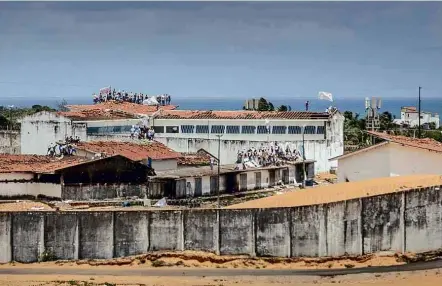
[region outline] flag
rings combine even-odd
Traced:
[[[318,98],[322,100],[327,100],[333,102],[333,98],[331,93],[327,92],[325,92],[321,91],[320,93],[319,91]]]
[[[108,94],[110,92],[111,88],[110,86],[108,87],[101,88],[99,92],[100,92],[100,95],[104,94]]]

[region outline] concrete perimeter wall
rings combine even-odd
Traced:
[[[136,211],[20,212],[0,213],[0,262],[18,261],[23,262],[36,262],[45,251],[54,254],[59,259],[105,259],[145,253],[150,251],[165,250],[200,250],[223,254],[244,254],[254,256],[305,257],[359,255],[383,251],[406,252],[423,252],[442,248],[442,195],[440,186],[327,204],[287,208],[261,209],[252,209]]]

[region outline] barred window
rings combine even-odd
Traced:
[[[240,127],[238,126],[226,126],[226,133],[229,134],[239,134],[240,132]]]
[[[288,129],[288,134],[301,134],[302,132],[302,130],[300,126],[289,126]]]
[[[209,129],[208,125],[196,125],[196,133],[209,133]]]
[[[242,134],[255,134],[255,132],[256,126],[242,126]]]
[[[212,125],[211,128],[211,133],[222,134],[224,133],[225,127],[224,125]]]
[[[305,129],[305,134],[316,134],[316,126],[306,126]]]
[[[179,127],[177,126],[166,126],[166,133],[179,133]]]
[[[257,134],[267,134],[268,132],[267,126],[257,126]]]
[[[272,130],[272,134],[286,134],[286,126],[273,126]]]
[[[164,133],[164,128],[165,130],[164,126],[154,126],[153,129],[155,133]]]
[[[193,125],[181,125],[181,132],[184,133],[194,133],[195,126]]]
[[[317,134],[325,134],[325,127],[323,126],[318,126],[317,129]]]

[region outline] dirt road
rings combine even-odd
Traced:
[[[55,286],[68,285],[89,286],[104,285],[109,286],[113,285],[162,286],[170,285],[187,286],[223,286],[252,285],[256,286],[279,285],[297,285],[308,286],[325,285],[329,286],[334,285],[354,286],[358,285],[369,286],[375,285],[380,286],[427,286],[442,285],[442,270],[422,270],[424,271],[394,272],[379,274],[359,274],[343,276],[329,276],[325,277],[315,276],[254,276],[250,275],[234,276],[182,276],[178,277],[160,276],[146,276],[142,275],[134,276],[121,276],[93,274],[87,275],[74,274],[70,275],[37,275],[33,274],[7,275],[0,275],[0,285],[13,286],[18,286],[27,285],[31,286],[42,285]]]

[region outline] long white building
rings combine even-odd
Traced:
[[[152,117],[151,123],[154,127],[156,135],[156,140],[179,152],[195,152],[202,148],[218,157],[218,147],[220,143],[220,156],[221,164],[231,164],[236,162],[238,151],[248,149],[252,147],[258,149],[264,145],[278,143],[284,146],[288,143],[292,150],[297,148],[302,154],[303,132],[306,158],[315,161],[315,172],[329,171],[335,162],[330,163],[328,159],[343,154],[343,126],[344,118],[339,112],[327,113],[305,112],[269,112],[247,111],[200,111],[170,110],[160,112]]]
[[[264,145],[277,143],[285,146],[289,144],[291,150],[298,149],[302,154],[303,132],[304,136],[306,159],[315,161],[315,172],[329,171],[335,162],[329,162],[329,159],[343,154],[343,127],[344,117],[337,111],[331,113],[301,112],[294,111],[288,112],[228,111],[200,111],[170,110],[175,107],[167,107],[158,111],[153,107],[126,103],[118,104],[109,103],[96,105],[72,106],[70,112],[41,112],[21,119],[21,154],[46,154],[50,144],[60,140],[64,140],[67,136],[78,137],[83,141],[121,141],[130,140],[130,130],[132,125],[138,124],[143,120],[147,120],[149,125],[154,128],[156,140],[179,152],[196,152],[202,148],[214,155],[218,156],[218,143],[220,143],[220,158],[221,164],[233,164],[237,159],[238,151],[245,150],[254,147],[258,149]],[[217,135],[221,135],[220,141]]]

